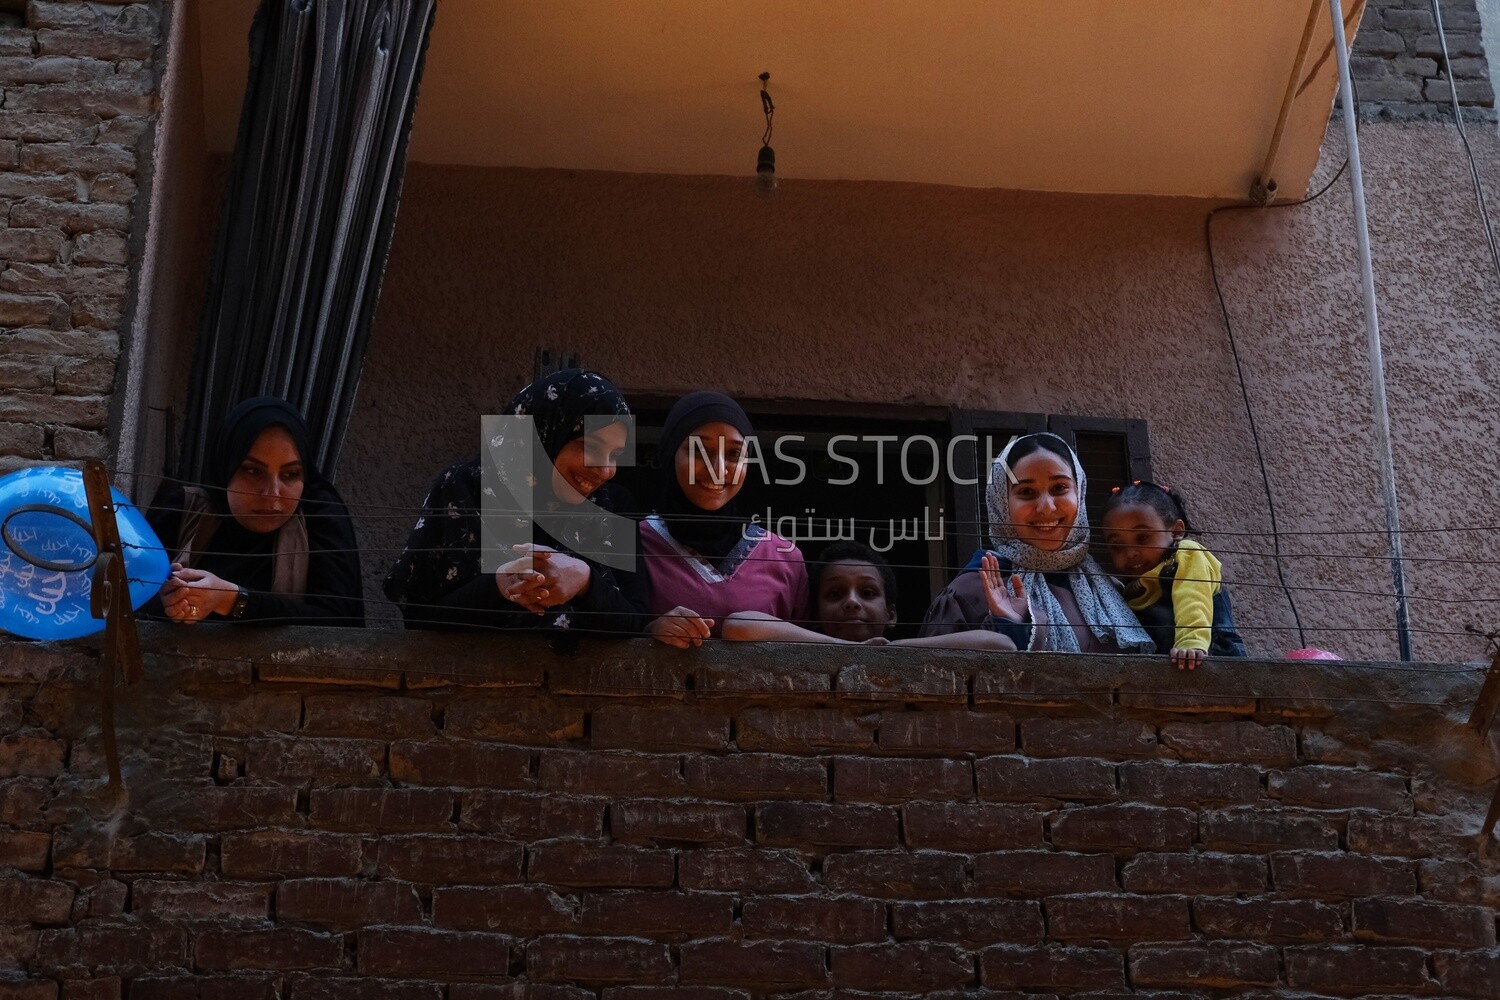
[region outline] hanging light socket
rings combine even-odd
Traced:
[[[766,125],[762,138],[762,145],[757,156],[756,171],[756,191],[760,196],[769,197],[777,188],[776,166],[774,149],[770,145],[775,107],[767,89],[770,76],[769,72],[763,72],[758,77],[761,82],[760,94]]]

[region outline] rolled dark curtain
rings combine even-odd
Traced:
[[[392,236],[416,96],[437,0],[262,0],[250,34],[250,70],[229,182],[196,349],[183,440],[182,477],[200,483],[203,478],[209,429],[240,400],[261,394],[283,397],[304,414],[313,437],[314,462],[332,478],[353,403]]]

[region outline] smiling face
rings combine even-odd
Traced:
[[[687,500],[701,510],[716,511],[728,504],[744,485],[746,469],[743,463],[745,440],[741,432],[728,423],[713,422],[697,427],[679,446],[674,458],[677,482]]]
[[[1016,481],[1008,484],[1007,505],[1016,538],[1041,550],[1054,551],[1063,547],[1071,531],[1078,512],[1078,493],[1071,466],[1065,459],[1049,451],[1038,450],[1020,459],[1011,469]]]
[[[842,561],[828,564],[823,570],[818,583],[817,600],[817,624],[825,634],[835,638],[859,642],[883,635],[896,618],[896,608],[887,603],[882,576],[877,567],[866,561]]]
[[[1184,522],[1180,519],[1169,525],[1165,523],[1160,513],[1147,504],[1123,503],[1110,510],[1104,517],[1102,525],[1112,564],[1118,574],[1138,577],[1162,561],[1175,543],[1183,537],[1185,530]]]
[[[231,513],[246,530],[262,533],[278,531],[294,515],[304,489],[303,463],[291,434],[282,426],[272,426],[260,433],[226,486],[226,500]]]
[[[552,486],[554,494],[562,501],[571,504],[582,503],[605,483],[615,476],[620,458],[629,439],[625,423],[616,422],[571,441],[562,447],[553,461]]]

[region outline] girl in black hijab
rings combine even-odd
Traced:
[[[283,400],[263,395],[236,405],[217,429],[204,486],[163,485],[147,518],[173,560],[172,575],[149,610],[180,623],[228,620],[327,625],[363,626],[363,610],[357,540],[343,499],[312,463],[309,436],[302,414]]]
[[[602,374],[569,368],[532,383],[516,395],[504,413],[532,416],[540,448],[531,448],[525,435],[501,433],[488,442],[487,454],[449,466],[434,482],[405,549],[383,584],[387,597],[400,606],[408,626],[435,629],[543,627],[563,635],[573,631],[639,634],[645,621],[635,544],[636,522],[611,514],[621,506],[621,495],[608,483],[629,440],[629,409],[622,395]],[[515,516],[515,503],[529,494],[536,516],[520,518],[507,527],[527,533],[530,543],[516,546],[516,558],[487,573],[481,563],[485,508],[506,508]],[[618,568],[623,559],[632,569]]]

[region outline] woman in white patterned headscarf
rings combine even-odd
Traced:
[[[1088,554],[1089,526],[1082,502],[1087,480],[1074,451],[1057,435],[1042,433],[1014,439],[995,461],[988,492],[992,549],[978,551],[963,572],[935,599],[924,622],[923,635],[938,635],[975,628],[989,628],[1011,637],[1018,649],[1105,653],[1151,651],[1155,648],[1112,579]]]

